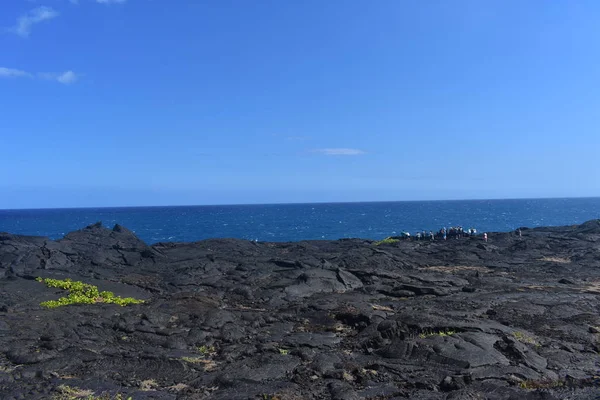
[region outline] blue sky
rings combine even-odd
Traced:
[[[600,196],[600,50],[599,3],[595,1],[369,1],[341,0],[266,1],[68,0],[5,0],[0,11],[0,143],[3,165],[0,183],[0,208],[345,201]]]

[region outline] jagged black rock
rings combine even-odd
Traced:
[[[120,395],[140,399],[339,399],[597,399],[600,391],[600,221],[596,220],[577,226],[523,229],[521,237],[513,233],[490,234],[487,244],[479,237],[430,242],[405,240],[376,246],[371,240],[308,241],[292,243],[259,243],[230,239],[217,239],[191,243],[159,243],[149,247],[123,226],[106,229],[98,223],[54,241],[45,238],[0,234],[0,399],[56,399],[67,387],[98,395]],[[63,296],[63,292],[37,283],[37,277],[81,281],[124,296],[146,301],[124,307],[112,304],[70,305],[47,310],[39,304]]]

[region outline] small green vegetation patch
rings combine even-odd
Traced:
[[[564,387],[567,383],[563,380],[556,380],[546,379],[544,380],[525,380],[519,383],[519,387],[523,389],[533,390],[538,389],[546,389]]]
[[[540,347],[541,345],[533,338],[519,331],[512,332],[515,339],[522,343],[534,345],[536,347]]]
[[[377,246],[385,244],[392,244],[397,243],[401,240],[390,237],[388,237],[380,241],[375,242],[376,247]]]
[[[185,357],[181,357],[181,360],[193,364],[206,362],[205,361],[203,357],[191,357],[187,356]]]
[[[214,346],[211,346],[204,345],[197,347],[198,352],[203,355],[207,356],[211,356],[216,354],[216,350]]]
[[[133,400],[133,397],[126,397],[119,393],[114,395],[107,394],[95,395],[93,391],[80,389],[81,388],[65,385],[60,385],[55,389],[58,393],[53,396],[51,400]]]
[[[97,286],[69,279],[61,280],[37,277],[36,280],[51,288],[57,288],[69,291],[68,296],[60,298],[57,300],[52,300],[40,303],[41,307],[52,308],[75,304],[92,304],[103,303],[116,304],[123,306],[134,304],[139,304],[145,301],[128,297],[124,298],[119,296],[115,296],[113,292],[104,291],[100,292]]]
[[[444,329],[446,330],[425,330],[421,333],[419,334],[419,338],[425,338],[435,336],[439,336],[444,337],[453,335],[457,332],[456,331],[448,329]]]
[[[261,400],[281,400],[282,398],[276,395],[264,394],[263,394],[260,396]]]
[[[287,349],[280,348],[279,350],[278,348],[279,353],[282,355],[287,355],[289,354],[289,350]]]

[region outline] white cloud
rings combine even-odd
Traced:
[[[38,23],[55,18],[60,14],[50,7],[42,6],[34,9],[30,11],[26,14],[18,18],[15,26],[8,30],[20,36],[25,38],[29,36],[31,32],[32,26]]]
[[[31,77],[31,74],[30,74],[25,71],[14,69],[2,67],[0,67],[0,77],[5,78],[12,78],[27,77]]]
[[[347,148],[325,148],[321,149],[317,149],[313,151],[321,154],[330,156],[343,155],[348,156],[365,154],[365,152],[361,150],[357,149]]]
[[[58,74],[56,73],[41,73],[33,74],[29,72],[21,70],[15,69],[10,68],[0,67],[0,78],[18,78],[22,77],[33,78],[35,77],[39,79],[50,80],[58,82],[67,85],[74,83],[79,79],[79,75],[70,70]]]
[[[74,83],[79,79],[79,75],[70,70],[62,73],[38,73],[37,76],[41,79],[55,81],[67,85]]]
[[[127,1],[125,0],[96,0],[97,3],[104,4],[115,4],[124,3]]]
[[[78,76],[72,71],[70,70],[63,73],[56,77],[57,81],[63,84],[70,84],[74,83],[78,80]]]

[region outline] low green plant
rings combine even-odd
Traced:
[[[103,303],[116,304],[122,306],[133,304],[139,304],[145,301],[129,297],[116,296],[114,293],[107,291],[100,292],[97,286],[77,281],[73,281],[69,278],[62,280],[38,277],[36,280],[51,288],[57,288],[69,291],[68,296],[60,298],[57,300],[52,300],[40,303],[41,306],[48,308],[54,308],[62,306],[77,304],[92,304]]]
[[[198,352],[206,356],[215,354],[216,350],[214,346],[209,346],[204,345],[197,347]]]
[[[278,348],[279,353],[282,355],[287,355],[289,354],[289,350],[280,348],[279,350]]]
[[[133,400],[133,397],[125,397],[122,394],[118,393],[114,395],[107,394],[95,395],[93,391],[81,389],[77,387],[65,385],[61,385],[56,388],[57,393],[52,397],[52,400]]]
[[[261,396],[261,400],[281,400],[280,396],[267,394],[262,394]]]
[[[385,238],[385,239],[375,242],[376,247],[377,246],[385,244],[392,244],[397,243],[401,240],[390,237]]]
[[[199,363],[205,362],[205,360],[201,357],[192,357],[187,356],[179,358],[183,361],[194,364]]]
[[[198,366],[202,365],[204,369],[204,371],[211,371],[216,369],[217,367],[217,363],[210,358],[205,358],[204,356],[200,356],[194,357],[185,356],[178,359],[186,363],[193,364]]]
[[[425,338],[435,336],[439,336],[444,337],[453,335],[457,333],[456,331],[448,329],[444,329],[446,330],[436,330],[438,331],[432,330],[426,330],[422,332],[419,334],[419,338]]]
[[[513,334],[514,338],[520,342],[533,345],[536,347],[540,347],[541,345],[533,338],[519,331],[514,331]]]
[[[565,386],[566,382],[562,380],[553,380],[547,379],[545,380],[525,380],[519,383],[519,387],[523,389],[542,389],[557,388]]]

